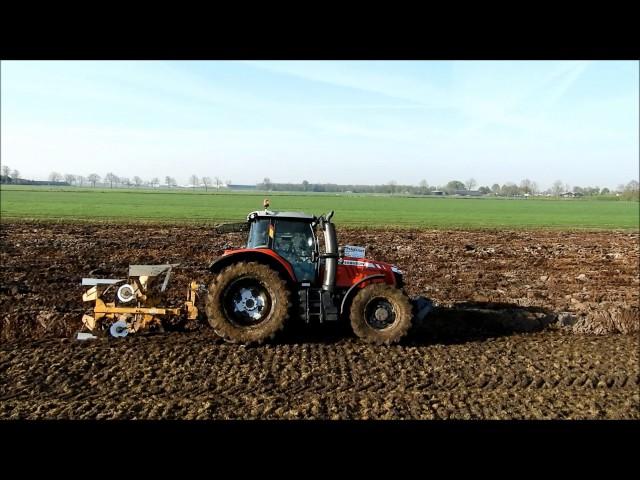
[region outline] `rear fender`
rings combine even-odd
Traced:
[[[233,264],[241,262],[255,262],[267,265],[280,273],[281,277],[291,284],[296,284],[297,280],[292,267],[288,262],[271,250],[251,249],[232,251],[221,256],[210,264],[209,269],[212,273],[217,274],[225,268]]]
[[[348,289],[343,298],[341,303],[340,310],[340,314],[343,314],[345,306],[347,305],[350,300],[356,293],[356,289],[361,286],[364,282],[371,281],[376,281],[373,283],[384,283],[385,275],[383,274],[373,274],[375,275],[370,275],[361,279],[355,283]]]

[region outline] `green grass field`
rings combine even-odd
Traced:
[[[69,220],[172,223],[177,222],[213,223],[244,220],[248,212],[262,208],[262,200],[267,195],[271,201],[271,209],[302,211],[317,215],[335,209],[335,222],[342,226],[392,226],[446,228],[494,228],[499,227],[520,228],[585,229],[639,229],[640,207],[639,202],[578,199],[552,200],[540,199],[450,198],[332,194],[295,194],[251,192],[229,193],[119,189],[66,188],[3,186],[0,190],[0,211],[3,221],[24,219]]]

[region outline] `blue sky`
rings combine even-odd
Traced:
[[[121,176],[149,178],[170,175],[185,184],[191,174],[229,179],[236,183],[254,183],[268,176],[275,182],[387,183],[417,184],[425,178],[431,186],[474,177],[480,185],[532,179],[545,189],[558,178],[571,185],[617,186],[639,176],[639,62],[627,61],[257,61],[88,62],[70,61],[1,62],[1,162],[19,170],[25,178],[46,178],[51,171],[80,174],[113,172]]]

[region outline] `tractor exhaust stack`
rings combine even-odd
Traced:
[[[322,287],[323,291],[332,292],[335,286],[337,265],[338,253],[337,240],[335,226],[331,221],[334,211],[331,211],[328,215],[321,217],[321,226],[324,232],[325,246],[325,253],[320,257],[325,259],[325,264],[324,277]]]

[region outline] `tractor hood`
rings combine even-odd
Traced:
[[[370,259],[359,257],[348,257],[346,256],[339,259],[338,262],[339,265],[352,266],[371,270],[390,271],[402,275],[403,273],[397,266],[388,263]]]
[[[361,257],[353,257],[345,256],[338,259],[336,282],[337,287],[348,287],[366,278],[374,275],[377,277],[375,281],[382,282],[400,287],[403,287],[402,275],[402,271],[394,265],[388,263]]]
[[[340,248],[342,254],[339,260],[339,264],[353,266],[373,270],[390,271],[399,275],[404,274],[399,268],[394,265],[384,262],[365,258],[365,247],[349,245],[346,245]]]

